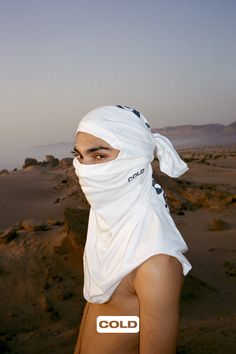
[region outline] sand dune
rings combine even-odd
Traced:
[[[88,213],[88,205],[79,187],[73,167],[54,167],[38,165],[13,172],[0,174],[0,206],[1,210],[0,229],[0,319],[0,353],[36,354],[47,353],[67,354],[73,351],[85,302],[82,291],[83,279],[82,255],[85,241]],[[153,164],[155,177],[165,190],[174,219],[189,247],[186,257],[190,260],[193,268],[186,278],[181,298],[179,349],[180,354],[215,354],[224,353],[231,354],[235,353],[236,308],[235,304],[236,256],[235,232],[236,170],[236,146],[198,149],[183,149],[178,151],[188,164],[190,170],[177,180],[160,173],[157,160]]]

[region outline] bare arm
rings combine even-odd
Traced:
[[[80,354],[81,348],[81,344],[82,340],[83,330],[87,314],[90,304],[89,302],[86,302],[86,304],[84,308],[83,314],[80,325],[79,333],[77,341],[73,354]]]
[[[139,266],[136,273],[134,281],[134,288],[138,297],[140,306],[140,354],[175,354],[177,348],[179,324],[179,301],[184,279],[182,265],[177,258],[163,254],[159,254],[151,257]]]

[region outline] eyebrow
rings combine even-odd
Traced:
[[[86,150],[86,153],[92,153],[99,150],[112,150],[108,147],[102,146],[97,146],[99,147],[95,147],[89,148],[90,149]],[[79,154],[80,152],[76,147],[75,145],[74,147],[74,151],[78,152]]]

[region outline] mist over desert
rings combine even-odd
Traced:
[[[62,354],[72,353],[76,342],[85,301],[83,297],[83,264],[82,260],[86,234],[89,206],[81,190],[70,158],[61,159],[48,155],[43,162],[30,160],[21,168],[14,171],[2,170],[0,174],[0,213],[0,353],[29,354],[53,353]],[[180,326],[178,352],[182,354],[235,354],[236,312],[235,298],[236,276],[236,221],[235,217],[236,187],[236,142],[230,140],[229,144],[196,146],[190,147],[178,147],[179,154],[188,165],[189,171],[177,179],[171,178],[160,172],[157,160],[153,162],[154,177],[166,192],[172,216],[189,249],[185,254],[193,267],[186,277],[181,297],[180,312]]]

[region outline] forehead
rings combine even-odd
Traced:
[[[91,134],[83,132],[78,132],[76,136],[76,143],[77,147],[81,146],[82,147],[94,145],[98,145],[98,144],[103,146],[112,148],[109,144],[109,143],[102,139]]]

